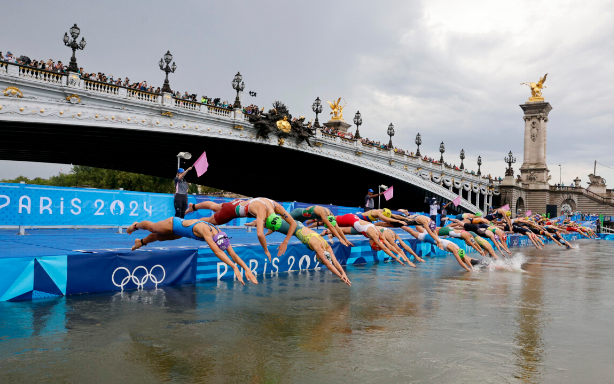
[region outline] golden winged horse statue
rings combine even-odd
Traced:
[[[327,101],[329,104],[332,110],[333,111],[329,113],[334,116],[332,116],[331,120],[343,120],[342,116],[343,110],[346,104],[343,106],[340,105],[341,98],[339,98],[336,102],[332,103],[329,101]]]
[[[527,85],[530,87],[532,96],[529,99],[529,101],[543,101],[544,99],[542,95],[542,89],[547,87],[544,84],[546,80],[547,74],[547,72],[537,83],[531,82],[521,83],[521,85]]]

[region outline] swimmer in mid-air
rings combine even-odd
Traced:
[[[335,218],[331,211],[327,208],[316,205],[305,208],[296,208],[291,211],[290,214],[295,221],[304,223],[307,225],[306,221],[314,220],[317,225],[320,221],[331,232],[332,236],[337,237],[341,243],[346,246],[353,246],[353,244],[347,240],[343,233],[334,220]],[[311,224],[307,226],[311,228]],[[333,225],[333,220],[336,224]]]
[[[294,232],[294,236],[298,239],[310,250],[315,252],[321,263],[325,265],[332,273],[336,275],[345,283],[351,287],[351,283],[344,270],[338,262],[330,245],[319,235],[314,231],[306,227],[301,222],[297,222],[297,228]],[[290,225],[278,215],[275,214],[268,217],[265,222],[265,226],[268,230],[267,236],[275,232],[279,232],[286,235],[290,229]]]
[[[242,200],[236,199],[230,202],[222,203],[216,203],[211,201],[207,201],[196,204],[191,204],[185,214],[202,209],[208,209],[214,211],[214,215],[206,218],[200,219],[215,225],[220,225],[225,224],[234,219],[242,217],[256,218],[257,237],[267,256],[271,262],[271,255],[268,249],[264,232],[264,223],[267,217],[273,214],[278,214],[289,223],[290,228],[286,237],[280,245],[278,249],[278,256],[282,256],[285,252],[289,241],[297,227],[295,220],[291,217],[281,204],[267,198],[255,198],[248,200]]]
[[[134,222],[131,226],[127,228],[127,232],[130,236],[135,230],[147,230],[151,232],[147,237],[135,240],[135,244],[132,248],[132,252],[156,241],[165,241],[174,240],[184,237],[206,242],[210,248],[218,258],[232,268],[238,280],[245,286],[241,273],[235,263],[245,270],[245,277],[254,284],[259,284],[251,271],[239,256],[233,250],[228,237],[226,233],[221,231],[214,225],[197,219],[187,220],[176,217],[171,217],[155,223],[150,221]],[[228,252],[234,262],[232,262],[224,252]]]

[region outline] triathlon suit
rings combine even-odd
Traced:
[[[186,227],[182,223],[187,220],[175,217],[173,219],[173,233],[178,236],[189,238],[201,241],[205,241],[205,239],[194,234],[193,229],[195,225],[204,223],[210,226],[210,229],[215,230],[215,233],[218,233],[219,231],[216,226],[210,223],[203,221],[196,221],[191,225]]]
[[[436,245],[436,241],[427,233],[423,232],[422,234],[421,232],[417,238],[418,241],[430,243]],[[440,239],[442,245],[445,251],[446,249],[447,251],[447,246],[450,244],[454,244],[450,241],[445,239]]]
[[[372,216],[371,217],[370,210],[367,215],[361,212],[355,214],[360,218],[358,219],[369,222],[375,222],[379,220],[379,218],[376,218]]]
[[[407,224],[409,226],[423,226],[423,225],[417,222],[415,218],[420,215],[413,215],[411,216],[406,216],[406,219],[404,220]]]
[[[466,231],[472,231],[477,233],[480,228],[476,224],[464,223],[463,226]]]
[[[255,198],[247,201],[244,206],[240,205],[244,200],[237,199],[227,203],[223,203],[220,210],[214,214],[214,219],[218,225],[225,224],[234,219],[244,217],[255,218],[256,216],[252,214],[249,210],[249,205],[255,201],[259,201],[266,205],[268,212],[268,207],[267,200],[272,206],[273,211],[274,209],[274,203],[272,200],[265,198]]]
[[[363,235],[368,238],[367,232],[370,227],[372,227],[377,230],[373,224],[369,223],[366,225],[361,225],[360,220],[357,215],[353,214],[345,214],[347,215],[337,216],[336,218],[337,224],[341,227],[350,227],[355,229],[359,233]]]
[[[467,218],[468,216],[468,214],[466,213],[462,213],[464,214],[460,214],[456,215],[456,219],[459,220],[463,220]]]
[[[316,206],[315,205],[308,208],[296,208],[291,211],[290,215],[295,221],[304,222],[311,219],[320,220],[321,218],[316,214],[314,212]],[[327,215],[333,214],[326,208],[325,208]]]
[[[461,233],[459,232],[455,232],[452,228],[448,227],[440,227],[438,235],[441,236],[449,236],[455,238],[461,238]]]
[[[528,234],[533,233],[532,231],[526,228],[513,225],[512,227],[512,231],[515,233],[520,233],[528,236]],[[506,228],[509,228],[509,226],[506,226]],[[538,233],[536,234],[540,234],[542,233]],[[542,231],[537,231],[540,232]]]
[[[494,215],[490,214],[485,216],[484,215],[484,219],[488,220],[489,221],[494,221],[496,217]]]
[[[300,222],[297,222],[297,227],[293,235],[303,243],[309,250],[314,251],[309,242],[312,237],[317,238],[322,244],[324,249],[328,248],[328,243],[318,234],[314,232],[306,234],[303,233],[306,227]],[[280,228],[280,229],[276,231],[287,235],[290,228],[290,226],[284,219]]]
[[[351,214],[340,215],[342,216],[336,216],[336,220],[339,227],[354,227],[354,223],[358,222],[360,219],[354,214],[349,213]]]

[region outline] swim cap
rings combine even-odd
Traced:
[[[386,208],[384,208],[383,211],[384,216],[388,218],[391,218],[392,213],[391,213],[390,209]]]
[[[434,231],[436,228],[436,224],[435,222],[431,220],[429,223],[429,228],[432,230],[430,231]]]
[[[225,251],[230,245],[229,237],[228,236],[225,232],[219,232],[213,236],[213,240],[222,251]]]
[[[494,240],[499,240],[499,236],[495,234],[494,238],[496,239]]]
[[[268,229],[275,231],[279,230],[282,224],[282,220],[283,220],[280,215],[274,213],[269,216],[268,216],[266,220],[265,225]]]
[[[481,217],[482,216],[481,212],[476,212],[475,215],[477,217]]]
[[[324,255],[328,261],[332,262],[332,258],[330,253],[327,250],[326,252],[325,250]]]
[[[463,249],[460,249],[458,253],[459,253],[459,257],[463,260],[464,260],[465,252]]]
[[[331,215],[330,214],[327,218],[330,223],[333,227],[337,226],[337,222],[336,221],[335,216]]]
[[[506,216],[511,217],[511,211],[506,211]]]

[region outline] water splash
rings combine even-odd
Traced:
[[[510,257],[502,258],[495,260],[490,259],[488,264],[484,265],[482,268],[486,270],[503,270],[521,272],[526,272],[522,268],[522,266],[527,260],[526,256],[522,253],[518,252]]]

